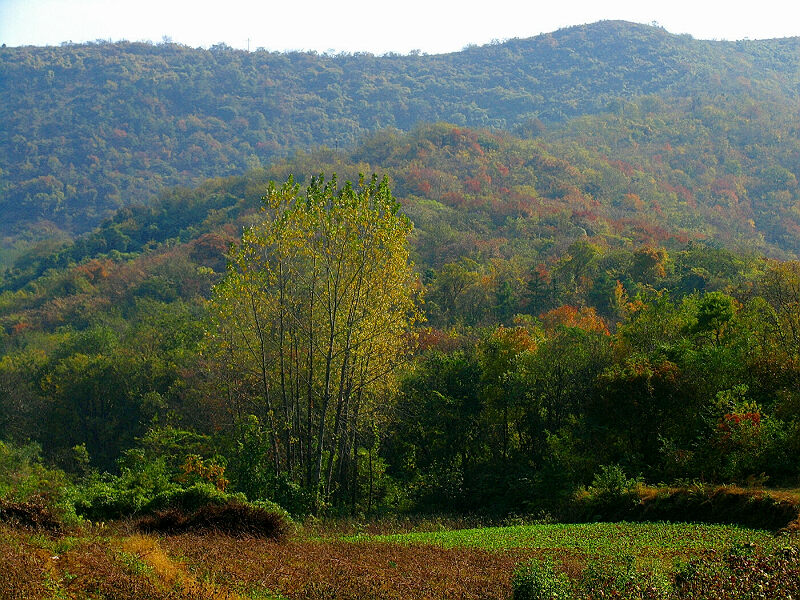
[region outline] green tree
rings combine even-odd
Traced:
[[[735,313],[735,300],[729,296],[721,292],[709,292],[702,297],[698,305],[697,320],[693,328],[694,332],[702,334],[710,333],[715,345],[719,345],[723,333],[733,318]]]
[[[517,401],[522,407],[523,414],[520,425],[522,432],[521,438],[530,456],[541,461],[545,452],[547,436],[570,424],[575,417],[582,415],[596,377],[611,361],[610,336],[576,327],[559,326],[558,330],[535,350],[521,354],[512,381],[515,391],[520,397]]]
[[[474,346],[446,353],[435,350],[425,354],[415,369],[403,382],[392,435],[389,441],[389,454],[396,466],[395,472],[418,502],[441,509],[457,506],[476,508],[475,477],[485,459],[485,440],[486,428],[482,420],[483,404],[481,393],[481,367]]]

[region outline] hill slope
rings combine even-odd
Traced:
[[[680,184],[690,163],[642,160],[637,164],[624,154],[634,152],[621,143],[617,154],[629,162],[575,144],[567,130],[555,139],[522,139],[509,134],[438,124],[419,127],[406,135],[383,131],[364,139],[354,150],[299,152],[270,166],[238,176],[210,179],[197,188],[176,188],[163,192],[157,201],[123,208],[94,231],[56,250],[46,243],[26,253],[0,279],[0,322],[10,333],[19,322],[47,330],[68,323],[80,313],[93,310],[93,298],[101,297],[103,307],[141,296],[165,300],[205,293],[225,267],[224,254],[254,213],[269,180],[284,181],[291,175],[304,184],[312,173],[338,173],[340,180],[357,180],[359,173],[388,174],[395,195],[416,226],[412,242],[415,261],[424,278],[459,264],[490,286],[502,286],[504,280],[528,283],[537,264],[552,268],[570,254],[572,243],[588,243],[614,257],[605,268],[609,271],[593,300],[581,299],[606,309],[616,279],[633,281],[631,255],[646,245],[680,251],[690,242],[722,244],[775,255],[783,252],[748,222],[753,214],[760,215],[758,204],[748,208],[747,188],[742,187],[739,212],[719,213],[720,191],[704,170],[683,189]],[[691,267],[677,267],[673,288],[688,290],[720,287],[715,269],[723,268],[725,281],[737,278],[738,267],[706,252],[702,275],[692,271],[703,253],[691,255]],[[636,127],[639,121],[597,117],[580,128],[612,126],[621,131]],[[764,186],[754,167],[745,163],[740,185]],[[708,140],[698,135],[696,144],[676,148],[676,155],[695,156]],[[657,140],[668,123],[652,133]]]
[[[710,91],[786,101],[797,96],[800,39],[714,43],[670,34],[658,28],[622,22],[600,22],[523,40],[519,39],[445,55],[400,56],[289,54],[238,51],[221,45],[204,51],[171,44],[116,43],[37,48],[4,48],[0,50],[0,128],[6,133],[0,141],[0,231],[9,246],[31,223],[49,221],[68,233],[86,231],[118,208],[148,198],[162,188],[180,184],[195,184],[207,177],[239,173],[286,153],[290,149],[320,144],[348,148],[366,132],[385,127],[409,129],[420,122],[444,120],[462,125],[514,129],[522,133],[535,133],[546,123],[617,107],[615,99],[651,94],[690,96]]]

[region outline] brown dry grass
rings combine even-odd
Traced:
[[[182,597],[191,598],[201,598],[211,600],[239,600],[239,596],[231,591],[223,590],[208,581],[199,581],[189,573],[184,565],[171,559],[162,549],[156,539],[140,535],[134,535],[121,541],[121,545],[124,550],[132,554],[153,570],[153,574],[162,585],[169,589],[182,591]]]
[[[206,589],[192,585],[189,580],[168,579],[155,569],[149,569],[147,561],[131,565],[135,547],[127,548],[116,541],[91,536],[79,539],[58,554],[53,549],[61,541],[57,535],[32,537],[29,530],[3,527],[0,532],[0,600],[58,598],[79,600],[92,599],[136,600],[205,600],[212,598],[237,599],[230,595],[210,595]]]
[[[30,547],[19,540],[12,530],[6,527],[0,527],[0,568],[2,572],[0,576],[0,600],[14,600],[26,598],[44,598],[47,594],[46,577],[52,566],[49,562],[49,553],[34,547]]]
[[[0,533],[0,564],[6,572],[0,580],[0,600],[60,597],[72,599],[103,598],[122,600],[238,600],[249,593],[270,591],[292,599],[451,599],[468,600],[507,599],[510,594],[510,574],[520,557],[513,553],[493,553],[472,549],[444,549],[432,546],[400,546],[387,544],[332,542],[300,540],[284,543],[256,539],[192,533],[161,538],[145,535],[104,538],[92,535],[82,538],[57,555],[43,546],[59,543],[59,537],[33,539],[28,531],[1,528]]]
[[[115,559],[107,544],[101,541],[90,541],[62,554],[57,561],[55,568],[56,579],[69,598],[123,598],[132,600],[180,598],[180,595],[173,595],[145,574],[132,572],[123,562]]]
[[[347,600],[366,599],[455,599],[464,600],[507,599],[511,593],[510,576],[520,557],[515,553],[492,553],[475,549],[444,549],[433,546],[402,546],[389,544],[306,541],[295,541],[282,544],[254,539],[244,540],[215,535],[200,536],[188,534],[163,539],[160,543],[173,555],[181,556],[196,573],[204,575],[221,587],[248,592],[255,590],[267,590],[294,599],[312,600],[331,599]]]

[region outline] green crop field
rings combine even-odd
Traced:
[[[493,552],[513,552],[522,554],[557,560],[566,556],[607,563],[624,563],[634,559],[638,566],[661,571],[671,569],[674,562],[745,545],[756,545],[766,550],[771,550],[789,541],[768,532],[731,526],[683,523],[591,523],[587,524],[543,524],[395,534],[372,536],[351,536],[344,538],[351,542],[389,543],[407,545],[433,545],[445,548],[475,548]]]
[[[432,544],[444,547],[471,547],[494,551],[514,549],[557,551],[564,549],[599,555],[615,555],[622,549],[632,554],[650,554],[654,552],[681,553],[695,553],[737,544],[752,543],[768,546],[774,545],[776,539],[770,532],[723,525],[654,523],[590,523],[586,524],[544,524],[480,528],[445,531],[421,532],[374,536],[348,536],[347,541],[367,541],[406,544]]]

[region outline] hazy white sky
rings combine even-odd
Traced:
[[[471,43],[478,44],[515,37],[528,37],[567,26],[607,19],[621,19],[644,23],[656,22],[672,33],[689,33],[699,39],[754,39],[800,35],[800,2],[788,0],[728,1],[680,0],[550,0],[543,2],[517,0],[447,1],[427,0],[281,0],[0,0],[0,42],[9,45],[56,45],[65,41],[81,42],[102,39],[160,42],[165,36],[186,45],[208,47],[220,41],[237,48],[264,48],[272,50],[365,51],[381,54],[389,51],[404,53],[416,48],[429,53],[456,51]]]

